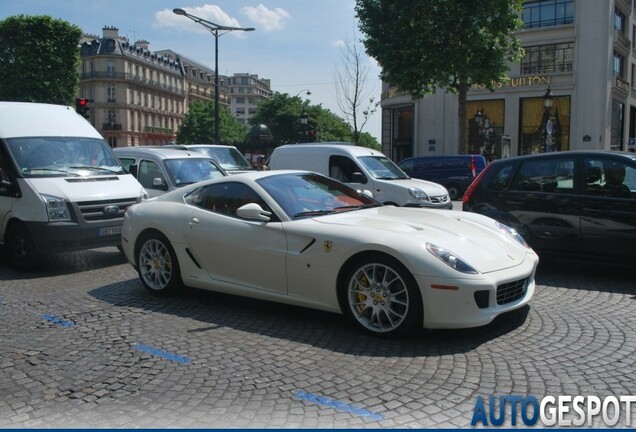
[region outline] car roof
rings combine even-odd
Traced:
[[[237,148],[234,146],[229,145],[213,144],[176,144],[172,145],[168,145],[172,148],[182,149],[201,148],[207,147],[216,148]]]
[[[203,159],[213,159],[208,156],[198,152],[189,152],[182,150],[173,148],[153,147],[117,147],[112,149],[116,156],[139,156],[158,159],[181,159],[189,157]]]
[[[317,143],[307,143],[289,144],[278,147],[273,151],[275,152],[279,149],[295,149],[300,150],[304,148],[317,149],[337,149],[356,156],[385,156],[383,153],[371,148],[360,146],[356,146],[347,142],[319,142]]]
[[[568,150],[566,151],[562,151],[546,153],[542,153],[523,155],[513,156],[508,158],[495,160],[493,163],[503,163],[507,161],[514,161],[532,159],[548,159],[562,157],[567,157],[568,155],[581,156],[587,156],[594,157],[610,155],[629,159],[636,162],[636,154],[627,153],[618,151],[600,150]]]

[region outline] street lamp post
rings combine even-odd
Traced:
[[[295,97],[299,97],[301,93],[306,92],[305,95],[309,96],[310,94],[311,96],[311,91],[310,93],[309,89],[305,89],[301,90],[301,91],[297,93]]]
[[[550,152],[554,150],[553,146],[555,143],[552,135],[553,133],[553,123],[551,119],[551,110],[553,103],[553,97],[550,85],[547,89],[543,97],[545,111],[544,115],[546,119],[545,124],[545,151]]]
[[[219,129],[220,118],[219,115],[219,84],[218,61],[218,41],[219,37],[231,31],[254,31],[254,28],[248,28],[224,26],[214,23],[188,13],[184,9],[178,8],[173,9],[173,13],[186,17],[201,25],[209,31],[215,38],[215,82],[214,80],[215,94],[215,144],[220,144]]]

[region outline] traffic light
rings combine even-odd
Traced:
[[[90,100],[86,98],[76,98],[76,112],[81,115],[85,118],[88,119],[90,116],[89,112],[91,108],[87,105],[90,101]]]

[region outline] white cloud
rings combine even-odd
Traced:
[[[206,4],[198,7],[187,7],[181,8],[189,14],[223,26],[242,27],[238,20],[232,17],[225,12],[217,5],[212,5]],[[190,31],[200,33],[210,33],[200,24],[187,17],[175,14],[171,9],[165,9],[155,13],[155,27],[176,27]],[[238,36],[242,35],[242,32],[233,32],[231,33]]]
[[[249,6],[241,9],[241,12],[247,16],[252,21],[258,24],[263,30],[268,31],[276,30],[284,28],[284,21],[290,17],[289,13],[283,9],[279,8],[269,9],[261,3],[256,7]]]
[[[346,46],[346,41],[345,41],[342,39],[338,39],[333,42],[333,45],[337,47],[342,47]]]

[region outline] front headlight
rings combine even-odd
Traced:
[[[520,234],[514,229],[510,227],[499,222],[496,222],[496,226],[501,230],[510,236],[522,245],[526,247],[526,248],[530,248],[530,247],[521,234]]]
[[[63,198],[62,198],[44,194],[42,194],[47,212],[49,221],[53,222],[60,221],[71,221],[70,214],[67,204]]]
[[[471,266],[458,256],[450,251],[427,242],[426,246],[427,250],[450,267],[462,273],[473,274],[479,273]]]
[[[429,199],[428,195],[422,190],[417,188],[409,188],[408,190],[411,196],[417,200],[421,200],[428,201]]]

